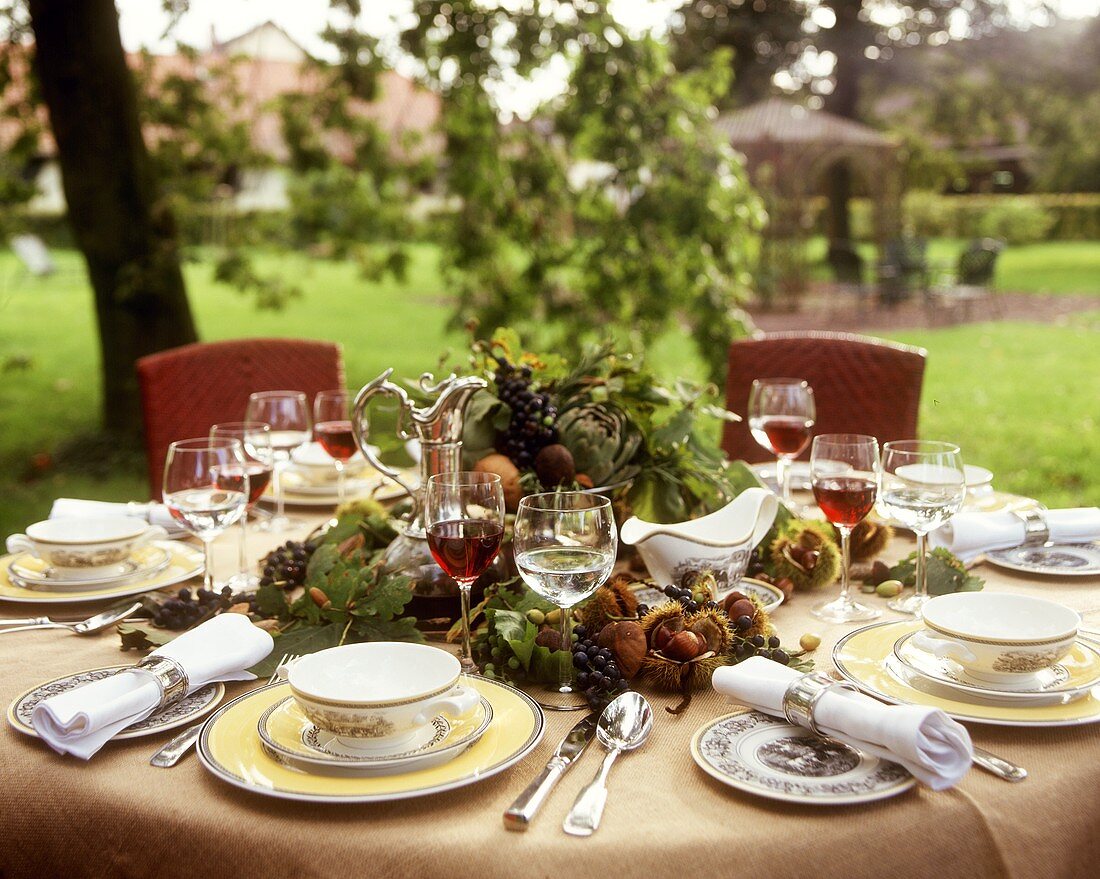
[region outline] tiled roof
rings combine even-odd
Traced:
[[[895,143],[891,138],[868,126],[824,111],[810,109],[791,101],[780,98],[769,98],[739,110],[722,114],[715,122],[716,129],[724,135],[735,148],[764,142],[783,143],[806,143],[838,145],[889,146]]]

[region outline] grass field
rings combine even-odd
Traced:
[[[930,352],[922,412],[922,434],[960,441],[969,460],[995,470],[997,487],[1038,497],[1051,506],[1100,501],[1100,462],[1096,439],[1100,416],[1100,317],[1081,317],[1065,325],[985,324],[898,333],[896,338],[925,346]],[[81,262],[74,252],[61,252],[59,275],[41,281],[24,277],[9,253],[0,253],[0,532],[8,534],[45,515],[53,498],[61,495],[123,500],[146,497],[143,461],[126,456],[111,457],[102,474],[89,474],[87,462],[103,459],[103,450],[70,441],[94,433],[100,398],[94,316]],[[464,343],[462,335],[445,329],[449,313],[433,247],[415,246],[410,274],[404,284],[363,282],[352,265],[320,262],[296,254],[263,256],[260,268],[296,278],[306,294],[281,313],[261,313],[231,289],[212,282],[209,263],[189,263],[186,273],[192,303],[205,341],[242,336],[288,335],[339,341],[344,347],[349,385],[357,387],[390,365],[402,376],[434,368],[447,347],[458,353]],[[1052,292],[1100,292],[1100,269],[1093,260],[1100,245],[1048,245],[1017,265],[1021,278],[1060,286]],[[698,376],[701,371],[689,340],[675,332],[653,346],[650,356],[664,374]]]

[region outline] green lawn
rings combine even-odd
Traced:
[[[999,257],[996,272],[995,283],[1000,290],[1013,293],[1082,294],[1100,295],[1100,241],[1061,241],[1008,247]],[[928,249],[929,260],[934,266],[953,267],[968,242],[961,239],[932,239]],[[808,244],[808,258],[820,269],[820,278],[828,277],[828,270],[824,266],[826,243],[825,238],[816,238]],[[869,267],[875,265],[876,253],[873,244],[863,243],[858,249]]]
[[[922,416],[922,434],[960,441],[969,459],[995,470],[999,487],[1039,497],[1050,505],[1093,504],[1100,500],[1100,463],[1095,440],[1100,412],[1100,318],[1081,318],[1066,325],[988,324],[900,333],[897,338],[925,346],[930,353]],[[80,260],[73,252],[61,252],[59,275],[41,281],[22,276],[9,253],[0,253],[0,533],[7,534],[46,514],[53,497],[64,495],[124,500],[146,496],[142,461],[120,458],[109,476],[88,476],[78,447],[65,439],[94,433],[100,396],[93,311]],[[433,247],[416,246],[407,282],[366,283],[351,265],[322,262],[298,255],[263,256],[260,267],[296,278],[306,295],[280,313],[261,313],[231,289],[212,282],[209,263],[191,263],[186,269],[189,290],[204,340],[281,334],[333,340],[343,343],[350,385],[357,386],[391,365],[403,376],[435,368],[444,349],[461,350],[463,335],[446,331],[448,310]],[[689,340],[674,332],[654,346],[650,356],[668,375],[702,373]],[[1073,286],[1096,249],[1071,245],[1048,245],[1050,282]],[[38,472],[32,462],[43,453],[61,461]],[[1100,294],[1100,274],[1094,267],[1093,285],[1082,289]],[[85,449],[84,459],[95,460],[101,452]]]

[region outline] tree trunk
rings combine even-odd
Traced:
[[[858,18],[863,0],[841,0],[831,5],[837,17],[834,27],[827,32],[822,44],[835,53],[837,59],[834,71],[835,88],[826,99],[825,110],[848,119],[858,120],[860,92],[860,78],[864,71],[863,52],[869,41],[868,26]],[[851,241],[850,211],[849,204],[852,194],[852,177],[850,165],[843,163],[829,169],[830,178],[828,184],[829,216],[827,226],[831,241]]]
[[[34,66],[56,141],[69,220],[77,244],[85,258],[94,292],[102,361],[103,425],[108,431],[137,437],[141,426],[140,402],[134,363],[141,356],[197,340],[196,327],[187,301],[179,259],[175,223],[168,207],[158,194],[150,161],[141,134],[135,88],[120,39],[117,14],[113,0],[30,0],[29,6],[36,44]]]

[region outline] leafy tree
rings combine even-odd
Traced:
[[[718,52],[709,65],[687,75],[676,75],[666,46],[649,37],[634,38],[599,4],[552,2],[532,7],[424,0],[414,3],[410,24],[401,35],[402,48],[420,61],[443,97],[448,193],[459,203],[443,238],[445,272],[458,299],[456,324],[473,315],[487,328],[507,323],[533,333],[543,345],[574,353],[585,339],[623,327],[649,341],[677,320],[684,320],[716,379],[723,374],[728,341],[740,328],[736,303],[748,284],[748,246],[763,215],[734,154],[712,134],[710,107],[728,88],[728,55]],[[494,95],[509,71],[524,77],[556,56],[568,58],[570,74],[565,95],[538,108],[531,120],[501,126]]]

